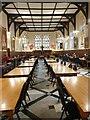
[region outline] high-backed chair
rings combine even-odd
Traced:
[[[59,85],[58,89],[59,95],[61,99],[61,102],[63,106],[63,111],[61,115],[60,120],[62,120],[62,118],[65,112],[66,116],[66,118],[70,118],[67,120],[72,120],[76,119],[80,120],[81,116],[79,112],[79,110],[76,103],[73,101],[68,101],[68,102],[65,100],[63,91],[61,87]]]

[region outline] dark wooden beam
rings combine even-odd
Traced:
[[[23,24],[27,23],[31,23],[33,22],[26,21],[28,22],[21,22],[17,21],[19,22],[15,21],[17,23],[23,23]],[[69,21],[60,21],[60,23],[67,23]],[[53,23],[58,23],[58,21],[51,21],[52,24]],[[50,22],[44,21],[46,22],[42,22],[44,23],[50,23]],[[33,23],[41,23],[41,22],[37,22],[39,21],[35,22]]]
[[[28,10],[28,8],[22,8],[24,7],[20,8],[18,6],[18,10]],[[41,8],[30,8],[30,10],[41,10]],[[43,8],[43,10],[53,10],[53,8]],[[54,10],[65,10],[66,8],[57,8]],[[68,8],[69,10],[78,9],[76,8]],[[4,9],[14,9],[16,8],[11,8],[7,7]]]
[[[54,13],[56,9],[57,4],[56,2],[53,10],[53,15]],[[53,16],[52,16],[50,20],[49,26],[48,30],[49,30],[51,23],[51,22],[53,18]]]
[[[31,14],[33,16],[71,16],[75,14],[42,14],[44,15],[40,14]],[[20,14],[20,16],[30,16],[30,14],[24,14]],[[18,14],[10,14],[8,15],[13,17],[14,16],[18,16]]]
[[[27,28],[49,28],[47,27],[30,27],[26,26],[28,27],[20,27],[20,29]],[[55,29],[59,28],[63,28],[65,26],[59,26],[61,27],[56,26],[58,27],[49,27],[52,28],[57,28]]]
[[[33,32],[55,32],[55,30],[26,30],[24,31]]]

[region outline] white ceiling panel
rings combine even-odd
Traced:
[[[43,8],[54,8],[55,7],[55,3],[49,3],[51,4],[47,3],[43,3]]]
[[[31,14],[41,14],[41,10],[31,10]]]
[[[27,19],[31,19],[31,16],[22,16],[22,18]]]
[[[29,28],[30,31],[35,30],[34,28]]]
[[[59,19],[63,16],[53,16],[53,18],[57,18],[56,19],[58,18]]]
[[[50,27],[56,27],[56,24],[54,25],[51,24]]]
[[[49,21],[48,23],[43,23],[43,25],[49,25]]]
[[[43,22],[50,22],[50,19],[43,19]]]
[[[37,27],[39,27],[40,29],[41,25],[35,25],[35,29]]]
[[[49,28],[49,30],[54,30],[56,28]]]
[[[61,19],[61,21],[68,21],[68,19]]]
[[[53,10],[43,10],[43,14],[52,14],[53,12]]]
[[[68,7],[71,8],[78,8],[76,5],[72,4]]]
[[[41,16],[32,16],[33,19],[41,19]]]
[[[68,8],[66,7],[70,4],[68,3],[58,3],[56,7],[57,8]]]
[[[14,3],[17,8],[27,8],[27,6],[28,8],[27,3],[21,3],[23,2],[19,3]]]
[[[41,3],[29,3],[29,7],[32,8],[41,8]]]
[[[46,25],[42,25],[42,27],[47,27],[48,29],[49,25],[48,26]]]
[[[70,14],[71,13],[72,14],[76,12],[78,10],[76,9],[69,9],[64,13],[66,14]]]
[[[51,19],[51,16],[43,16],[43,20],[44,18]]]
[[[35,26],[41,26],[41,23],[37,24],[38,23],[34,23]]]
[[[57,21],[57,22],[61,19],[57,18],[53,18],[55,19],[52,19],[52,21]]]
[[[35,30],[41,30],[41,28],[35,28]]]
[[[33,23],[26,23],[27,26],[33,25]]]
[[[6,9],[7,12],[11,14],[17,14],[17,13],[16,9]]]
[[[26,26],[32,28],[35,26],[31,25]]]
[[[26,10],[22,9],[24,10],[18,10],[20,14],[30,14],[29,10]]]
[[[25,23],[24,25],[19,26],[21,27],[26,27]]]
[[[56,25],[59,27],[63,27],[63,25],[59,24],[60,25]]]
[[[34,22],[41,22],[41,19],[33,19]]]
[[[55,10],[54,14],[64,14],[65,10]]]
[[[24,19],[25,22],[32,22],[32,19]]]
[[[14,8],[13,4],[10,4],[5,7],[7,8]]]
[[[48,30],[48,28],[41,28],[44,30]]]

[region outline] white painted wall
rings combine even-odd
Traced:
[[[0,21],[0,25],[5,28],[7,29],[7,15],[2,11],[0,14],[0,19],[1,17]]]
[[[21,36],[22,37],[25,33],[28,39],[28,43],[31,44],[33,44],[34,47],[35,43],[35,35],[39,35],[43,36],[44,35],[48,35],[50,40],[50,48],[52,44],[55,43],[56,45],[56,32],[23,32]],[[17,41],[16,45],[19,44]],[[27,50],[28,52],[29,48],[29,46]],[[20,44],[21,44],[21,43],[20,42]]]

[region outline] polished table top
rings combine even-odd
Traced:
[[[78,72],[74,70],[73,69],[63,65],[64,64],[60,64],[59,62],[57,63],[49,63],[49,64],[53,69],[56,75],[59,75],[64,76],[62,75],[69,76],[70,75],[71,76],[75,75],[76,76]]]
[[[21,64],[17,67],[33,67],[34,66],[34,62],[29,62]]]
[[[31,71],[33,67],[23,67],[21,68],[16,68],[5,74],[4,77],[19,76],[24,77],[24,76],[28,76]]]
[[[17,102],[20,95],[21,90],[23,85],[27,79],[27,77],[17,77],[15,78],[0,78],[0,89],[1,93],[0,100],[0,111],[2,111],[9,110],[7,111],[11,110],[14,110]]]
[[[61,79],[66,88],[70,94],[74,99],[83,111],[84,112],[89,112],[90,114],[90,93],[89,95],[90,89],[90,78],[83,76],[76,76],[78,77],[75,76],[73,77],[61,77]]]
[[[33,59],[26,60],[25,63],[34,63],[36,60],[36,58],[31,58]]]
[[[49,63],[56,63],[56,60],[51,59],[47,59],[45,60]]]

